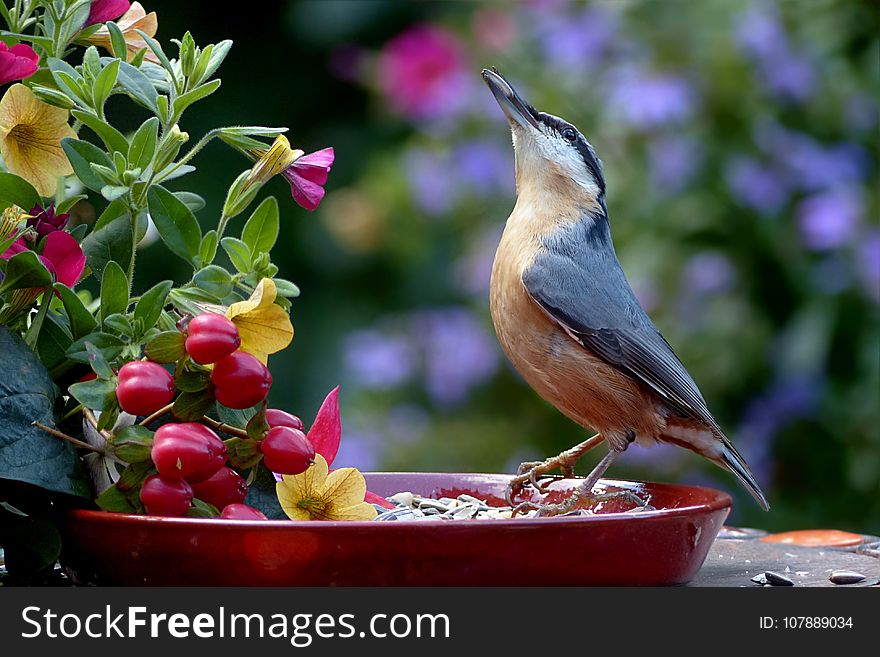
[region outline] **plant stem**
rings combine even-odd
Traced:
[[[226,424],[205,416],[203,416],[200,421],[214,430],[241,438],[248,439],[250,438],[246,431],[230,425]]]
[[[170,412],[173,406],[173,402],[156,411],[150,415],[144,418],[139,424],[141,426],[147,426],[157,419]]]
[[[92,425],[95,430],[99,432],[102,437],[109,442],[112,438],[112,433],[106,430],[102,430],[98,429],[98,423],[97,419],[91,409],[83,408],[82,412],[87,421]]]
[[[47,433],[55,437],[70,443],[78,447],[107,456],[106,452],[91,445],[85,442],[68,435],[58,430],[33,420],[32,424]]]

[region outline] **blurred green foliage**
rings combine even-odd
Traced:
[[[223,68],[224,92],[194,108],[186,128],[196,138],[221,110],[227,122],[291,126],[291,142],[307,151],[333,145],[337,156],[326,199],[314,216],[284,203],[276,264],[304,291],[291,312],[297,332],[292,348],[272,358],[272,403],[311,418],[325,391],[340,382],[345,437],[339,463],[370,469],[509,471],[521,460],[551,455],[583,439],[585,433],[539,399],[508,367],[494,341],[487,308],[488,268],[501,227],[513,204],[513,159],[505,121],[478,76],[481,66],[497,65],[536,107],[575,122],[604,160],[613,235],[622,264],[645,306],[701,387],[710,407],[752,465],[774,508],[764,516],[729,475],[678,449],[630,450],[610,475],[705,483],[731,491],[737,502],[731,522],[777,529],[824,526],[880,533],[880,381],[878,185],[878,9],[871,0],[772,2],[522,2],[518,3],[264,2],[247,23],[234,18],[242,9],[205,11],[205,4],[152,0],[163,42],[191,28],[199,43],[231,37],[236,43]],[[188,180],[210,202],[198,215],[205,226],[215,223],[231,171],[242,169],[241,157],[218,143]],[[145,248],[138,263],[146,285],[178,274],[160,249]],[[284,194],[284,181],[275,180],[269,193]]]

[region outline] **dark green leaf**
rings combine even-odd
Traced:
[[[3,279],[0,285],[0,293],[12,290],[27,288],[43,288],[52,284],[52,275],[46,267],[40,260],[35,252],[28,250],[16,254],[7,261]]]
[[[74,364],[66,357],[66,352],[72,343],[73,339],[63,318],[50,311],[39,335],[37,342],[37,353],[44,366],[49,369],[53,379],[57,380],[60,375],[71,368]]]
[[[230,409],[222,405],[218,405],[218,416],[221,422],[240,429],[245,429],[250,419],[258,411],[259,406],[246,409]]]
[[[147,330],[155,325],[166,303],[168,293],[173,285],[173,281],[167,280],[159,283],[143,294],[135,306],[134,319],[140,321],[142,326],[142,332]]]
[[[109,152],[117,152],[128,153],[128,143],[125,137],[115,128],[91,113],[80,110],[73,110],[71,114],[98,135],[104,143]]]
[[[0,205],[7,207],[11,205],[15,205],[27,211],[40,203],[40,196],[32,185],[22,178],[14,174],[7,172],[0,172]]]
[[[89,198],[84,194],[78,194],[66,198],[55,206],[56,215],[69,212],[74,205],[80,201]],[[88,229],[88,225],[83,223],[73,227],[69,232],[80,241],[87,231]],[[76,233],[79,228],[80,233],[78,236]]]
[[[172,252],[184,259],[192,263],[198,255],[201,238],[201,232],[197,221],[192,213],[185,204],[164,188],[156,186],[151,188],[148,194],[148,203],[151,217],[162,239]]]
[[[254,211],[246,223],[241,234],[241,239],[250,249],[252,257],[261,252],[269,252],[276,242],[279,232],[279,214],[278,203],[274,197],[267,197]]]
[[[50,57],[47,61],[48,67],[59,89],[77,102],[80,106],[88,106],[90,103],[88,97],[83,88],[83,84],[82,76],[68,63],[60,59]]]
[[[218,89],[221,84],[221,80],[217,79],[211,81],[183,94],[176,99],[173,106],[174,112],[178,115],[194,103],[208,96]]]
[[[131,143],[128,153],[128,164],[129,168],[139,168],[144,171],[151,163],[155,154],[158,139],[159,119],[155,117],[151,117],[140,126],[131,139]]]
[[[128,280],[126,274],[115,260],[107,263],[102,274],[100,296],[100,313],[102,320],[116,313],[125,313],[128,307],[129,295]]]
[[[113,451],[116,456],[127,463],[138,463],[150,460],[150,450],[153,440],[153,432],[139,425],[129,425],[116,432],[112,440]]]
[[[67,352],[67,357],[72,360],[87,364],[89,360],[88,352],[85,346],[85,342],[89,342],[94,346],[101,351],[107,361],[112,361],[121,353],[124,343],[117,337],[110,334],[98,332],[94,332],[74,342]]]
[[[238,239],[230,237],[223,237],[220,242],[223,248],[226,252],[233,266],[240,272],[245,273],[250,271],[252,262],[250,248],[245,243]]]
[[[215,230],[211,230],[204,235],[200,244],[199,253],[199,258],[203,266],[208,265],[214,260],[218,245],[218,235]]]
[[[186,517],[201,518],[214,518],[219,517],[220,513],[217,508],[210,504],[199,499],[195,498],[192,503],[194,505],[186,512]]]
[[[233,285],[233,281],[232,277],[224,268],[214,265],[210,265],[198,271],[193,278],[193,282],[200,288],[221,299],[225,297],[232,291]]]
[[[93,95],[94,107],[98,109],[102,107],[111,93],[117,79],[120,62],[119,60],[113,60],[103,68],[96,78],[93,88]]]
[[[169,301],[183,314],[197,315],[205,311],[197,304],[210,303],[215,304],[220,303],[220,299],[197,287],[189,287],[187,288],[173,288],[169,294]]]
[[[272,473],[263,465],[257,465],[256,477],[249,488],[245,503],[261,511],[271,520],[288,519],[278,500],[276,489],[276,482]]]
[[[61,298],[64,309],[68,318],[70,329],[74,338],[78,339],[88,334],[93,331],[97,324],[96,320],[86,308],[84,304],[74,291],[66,286],[62,283],[56,283],[55,288]]]
[[[213,389],[209,388],[198,392],[182,392],[175,401],[172,409],[172,413],[176,419],[184,422],[197,420],[206,414],[214,405]]]
[[[60,554],[62,543],[58,527],[47,520],[20,515],[0,508],[0,542],[4,549],[4,562],[9,574],[19,582],[27,582],[52,570]]]
[[[88,142],[71,138],[65,138],[61,140],[62,147],[77,177],[85,186],[99,193],[106,183],[94,172],[90,165],[93,163],[110,168],[114,167],[113,162],[104,151]]]
[[[204,198],[197,194],[186,191],[178,191],[173,194],[180,200],[194,213],[204,208],[205,204]]]
[[[211,386],[209,373],[201,371],[193,371],[185,370],[174,377],[175,387],[183,392],[199,392],[205,390]]]
[[[113,56],[122,60],[127,60],[127,45],[123,33],[114,21],[108,21],[105,25],[110,35]]]
[[[122,491],[115,485],[108,488],[99,495],[95,501],[98,506],[106,511],[120,513],[136,514],[142,511],[143,507],[139,500],[138,491],[132,490]]]
[[[135,490],[136,493],[146,478],[152,474],[155,474],[156,470],[151,461],[146,461],[131,464],[124,468],[116,485],[123,491]]]
[[[115,375],[109,364],[100,351],[90,343],[86,341],[85,346],[89,356],[89,363],[92,369],[100,379],[113,379]]]
[[[248,435],[255,440],[262,440],[266,433],[270,428],[266,418],[266,403],[264,402],[259,409],[248,422],[246,428]]]
[[[130,215],[126,213],[114,219],[97,229],[92,231],[82,242],[82,248],[87,258],[87,263],[97,277],[101,277],[108,263],[112,261],[126,264],[130,263],[134,249]]]
[[[4,376],[0,378],[0,478],[28,483],[50,491],[90,498],[91,494],[83,468],[73,446],[47,434],[31,424],[36,421],[50,426],[54,425],[54,410],[58,392],[48,373],[32,350],[17,336],[4,327],[0,327],[0,352],[3,356]]]
[[[160,363],[174,363],[181,359],[185,354],[184,344],[185,340],[183,334],[176,330],[169,330],[160,333],[149,341],[145,347],[145,354],[150,360]]]
[[[117,334],[133,337],[134,335],[132,323],[127,315],[122,313],[114,313],[103,319],[103,324],[104,328]]]
[[[109,406],[103,410],[96,427],[98,431],[110,430],[116,423],[120,414],[121,410],[115,396],[108,402]]]
[[[163,68],[173,77],[175,76],[175,72],[159,43],[149,35],[140,29],[136,29],[136,31],[156,56]]]
[[[72,384],[69,388],[69,392],[75,399],[86,407],[93,410],[104,411],[112,407],[116,402],[116,398],[115,394],[116,384],[115,380],[105,379],[93,379],[93,380],[82,382]]]
[[[259,442],[250,438],[246,439],[236,437],[224,441],[227,447],[229,464],[236,469],[249,469],[254,467],[262,460],[262,454],[259,447]]]

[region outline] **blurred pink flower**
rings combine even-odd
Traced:
[[[26,78],[34,74],[39,66],[39,57],[29,45],[19,44],[9,47],[4,43],[0,41],[0,84],[5,84],[9,82]]]
[[[127,0],[92,0],[89,15],[83,27],[115,20],[124,14],[129,10],[131,3]]]
[[[323,199],[325,192],[323,186],[327,181],[329,172],[335,159],[335,154],[332,146],[324,149],[302,156],[281,173],[290,184],[292,196],[300,206],[310,211],[315,210]]]
[[[390,40],[379,55],[378,68],[378,83],[389,104],[396,112],[413,119],[434,118],[448,113],[462,102],[462,81],[467,63],[462,46],[453,34],[439,27],[430,25],[420,25],[409,29]]]

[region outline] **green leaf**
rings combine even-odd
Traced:
[[[113,314],[126,312],[128,306],[129,296],[128,280],[126,274],[117,262],[113,261],[106,264],[101,280],[100,301],[100,313],[102,320]]]
[[[121,491],[134,491],[136,495],[140,487],[148,476],[157,472],[151,461],[144,461],[146,462],[133,463],[124,468],[116,485]]]
[[[252,257],[261,252],[269,252],[276,242],[279,232],[279,212],[277,200],[270,196],[265,199],[254,211],[245,224],[240,238],[250,249]]]
[[[105,379],[94,379],[88,381],[72,384],[69,388],[69,392],[76,400],[87,408],[100,411],[104,411],[112,407],[116,402],[115,389],[116,391],[116,384],[115,380]]]
[[[193,277],[193,282],[200,288],[221,299],[225,297],[232,291],[233,285],[232,275],[223,268],[216,265],[209,265],[198,271]]]
[[[78,194],[66,198],[62,201],[56,204],[56,215],[69,212],[72,207],[81,200],[88,198],[86,194]],[[88,229],[88,224],[79,224],[70,230],[71,234],[80,241]],[[76,229],[80,229],[82,234],[78,237],[74,233]]]
[[[155,88],[148,78],[137,68],[125,62],[120,62],[120,64],[117,81],[134,100],[154,113],[158,113],[157,100],[158,94]]]
[[[173,108],[175,113],[179,115],[194,103],[210,95],[216,91],[221,84],[221,80],[217,79],[209,82],[181,95],[174,101]]]
[[[155,117],[151,117],[140,126],[131,139],[131,144],[128,153],[128,166],[131,168],[139,168],[144,171],[151,163],[155,155],[158,138],[159,119]]]
[[[160,333],[148,341],[144,349],[145,355],[152,361],[160,363],[174,363],[184,357],[185,353],[184,345],[185,341],[184,335],[179,330],[169,330]]]
[[[229,257],[233,265],[239,272],[246,273],[250,271],[252,262],[250,249],[247,244],[238,239],[230,237],[221,238],[221,245]]]
[[[0,285],[0,294],[9,290],[28,288],[43,288],[52,284],[52,275],[34,251],[27,250],[16,254],[7,261],[3,279]]]
[[[191,287],[187,288],[173,288],[169,294],[169,301],[179,310],[184,314],[198,315],[205,310],[196,304],[210,303],[215,304],[222,302],[221,300],[205,291],[197,287]]]
[[[214,44],[211,53],[209,61],[205,69],[200,76],[203,80],[212,76],[222,63],[228,54],[233,44],[233,41],[227,39]]]
[[[216,518],[220,516],[220,512],[212,505],[197,498],[194,498],[192,502],[192,506],[186,513],[186,517],[199,518]]]
[[[7,172],[0,172],[0,203],[5,207],[15,205],[27,211],[40,203],[40,196],[32,185],[22,178],[14,174]]]
[[[262,460],[262,454],[259,447],[259,442],[250,438],[246,439],[236,437],[224,441],[227,447],[229,464],[236,469],[249,469],[255,467]]]
[[[73,339],[62,317],[50,312],[38,337],[36,350],[43,365],[48,368],[54,380],[72,367],[73,363],[67,359],[66,352],[72,343]]]
[[[128,463],[138,463],[150,461],[150,450],[153,440],[153,432],[140,425],[130,425],[120,429],[113,437],[112,444],[114,455]]]
[[[148,204],[151,216],[161,237],[171,251],[188,262],[193,263],[198,255],[201,238],[201,232],[196,218],[186,205],[167,190],[158,186],[153,186],[148,193]]]
[[[122,491],[115,485],[108,488],[104,491],[95,499],[95,503],[102,509],[106,511],[118,513],[136,514],[142,511],[143,507],[138,498],[138,491],[134,490]]]
[[[135,320],[141,322],[141,332],[144,332],[155,325],[166,303],[168,294],[173,285],[173,281],[167,280],[159,283],[143,294],[137,303],[135,308],[134,315]]]
[[[93,228],[93,232],[100,230],[118,218],[124,216],[130,223],[130,215],[129,206],[127,202],[123,200],[117,200],[108,204],[97,220]]]
[[[263,465],[257,465],[256,477],[249,488],[245,503],[263,512],[269,519],[278,520],[287,518],[279,503],[276,491],[276,484],[273,474]]]
[[[94,332],[74,342],[67,351],[67,358],[80,363],[89,364],[89,355],[85,343],[89,342],[100,351],[106,360],[111,361],[115,359],[122,351],[124,344],[119,338],[113,335],[101,332]]]
[[[120,313],[114,313],[104,318],[103,323],[104,329],[114,332],[119,335],[121,335],[133,337],[133,329],[131,321],[126,314]]]
[[[83,468],[73,446],[47,434],[32,424],[35,420],[49,426],[54,426],[54,410],[58,395],[58,391],[47,371],[35,354],[21,339],[4,327],[0,327],[0,352],[3,356],[4,374],[0,379],[0,478],[26,483],[54,492],[69,494],[90,499],[91,491]]]
[[[300,290],[297,285],[285,279],[273,278],[278,296],[287,298],[294,297],[298,297],[300,294]]]
[[[66,94],[82,106],[89,106],[89,101],[88,94],[85,93],[82,76],[69,64],[61,59],[50,57],[47,61],[48,67],[56,84],[62,92]]]
[[[118,185],[106,185],[100,189],[101,194],[106,200],[111,201],[118,199],[127,193],[130,189],[126,186]]]
[[[183,422],[194,421],[199,419],[207,413],[214,405],[215,400],[212,387],[198,392],[182,392],[175,401],[172,410],[174,417]]]
[[[111,48],[113,55],[121,60],[127,60],[127,45],[123,33],[114,21],[107,21],[105,25],[110,35],[111,43]]]
[[[207,389],[211,386],[209,373],[202,371],[195,371],[185,370],[176,375],[174,380],[176,388],[183,392],[199,392]]]
[[[180,200],[194,213],[204,208],[206,203],[204,198],[197,194],[186,191],[178,191],[173,194]]]
[[[218,405],[218,416],[221,422],[240,429],[245,429],[249,421],[257,411],[259,406],[243,409],[230,409],[222,405]]]
[[[89,364],[98,377],[106,380],[115,378],[114,372],[100,351],[89,342],[85,342],[85,346],[89,356]]]
[[[93,331],[97,324],[96,320],[86,308],[83,302],[73,290],[62,283],[55,283],[55,289],[61,298],[62,303],[69,322],[71,332],[74,338],[78,339],[88,334]]]
[[[203,266],[205,265],[209,265],[215,258],[218,245],[218,235],[216,230],[211,230],[204,235],[201,241],[199,249],[199,258]]]
[[[0,542],[4,549],[4,563],[10,575],[19,583],[39,583],[40,577],[49,573],[53,568],[61,552],[62,542],[58,527],[50,521],[40,518],[25,516],[0,508]]]
[[[167,70],[173,80],[175,76],[175,71],[160,45],[157,41],[140,29],[135,30],[146,43],[156,56],[162,67]]]
[[[96,427],[98,431],[111,430],[116,423],[120,415],[121,409],[115,397],[109,401],[109,406],[103,410]]]
[[[93,163],[110,168],[114,168],[113,162],[104,151],[88,142],[71,138],[64,138],[60,142],[76,175],[85,186],[99,193],[106,183],[94,172],[90,165]]]
[[[103,141],[109,152],[120,152],[124,153],[128,152],[128,143],[125,137],[114,127],[89,112],[78,110],[73,110],[71,114],[94,132]]]
[[[134,249],[130,218],[127,213],[116,218],[90,233],[83,241],[81,245],[87,259],[87,263],[97,277],[101,277],[108,263],[112,261],[120,263],[130,263]]]
[[[116,83],[120,64],[120,60],[113,60],[103,68],[96,78],[92,91],[93,95],[94,107],[97,109],[102,108],[107,99],[110,95]]]

